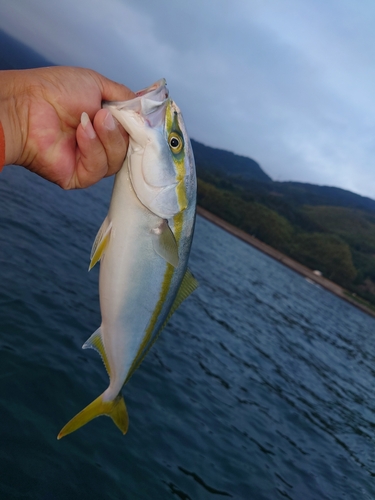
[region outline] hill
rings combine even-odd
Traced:
[[[349,207],[375,213],[375,200],[357,194],[341,188],[289,181],[285,182],[274,181],[263,171],[258,163],[253,160],[241,156],[218,149],[207,147],[192,139],[193,149],[197,167],[198,176],[210,183],[225,188],[237,188],[257,199],[280,205],[305,206],[303,205],[321,206],[319,205]],[[212,161],[207,157],[212,152]],[[216,161],[218,166],[214,165]]]
[[[192,139],[199,180],[198,201],[203,207],[311,268],[321,270],[325,276],[375,304],[375,201],[339,188],[294,182],[275,182],[265,173],[256,161],[227,151],[206,146]],[[53,65],[50,61],[4,32],[0,30],[0,69],[23,69]]]
[[[337,187],[323,186],[305,183],[295,182],[273,182],[271,184],[267,183],[260,189],[265,193],[272,194],[276,194],[285,198],[292,204],[301,206],[306,204],[316,206],[320,205],[349,207],[355,209],[359,209],[375,213],[375,200],[354,193]]]
[[[0,54],[0,70],[13,69],[27,69],[46,66],[52,66],[53,64],[38,53],[31,49],[26,45],[7,34],[2,30],[0,30],[0,45],[1,49]]]
[[[275,182],[267,176],[267,180],[261,180],[259,173],[263,169],[255,162],[246,162],[240,157],[244,168],[233,173],[232,162],[237,158],[233,153],[225,154],[220,150],[215,150],[213,157],[220,164],[220,168],[215,168],[203,160],[198,146],[196,157],[198,177],[198,203],[211,212],[312,269],[318,269],[328,278],[375,305],[375,201],[340,188],[293,182]]]
[[[255,180],[267,182],[272,180],[261,168],[257,162],[249,158],[234,154],[234,153],[204,145],[192,139],[191,141],[197,166],[198,172],[203,174],[204,172],[215,175],[223,176],[230,179],[234,182],[238,182],[250,180]]]

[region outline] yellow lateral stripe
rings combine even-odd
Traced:
[[[188,201],[186,192],[186,188],[185,184],[183,180],[181,180],[177,185],[176,189],[179,208],[181,211],[186,209],[188,204]]]
[[[125,382],[126,384],[132,375],[139,366],[143,360],[146,353],[143,354],[144,350],[147,346],[151,339],[152,333],[153,331],[168,292],[175,268],[171,265],[167,263],[167,268],[165,273],[160,295],[158,302],[155,308],[145,335],[137,354],[132,364]]]
[[[171,264],[167,264],[166,270],[164,276],[158,301],[152,315],[144,337],[140,347],[132,364],[125,382],[127,382],[143,360],[144,356],[142,354],[147,345],[150,341],[159,316],[168,293],[175,269]],[[178,245],[180,240],[183,224],[183,212],[180,212],[174,216],[174,221],[175,237]]]
[[[171,100],[169,97],[166,107],[165,119],[166,121],[165,127],[168,132],[168,135],[172,128],[173,120],[171,110]]]
[[[172,153],[173,160],[176,167],[176,179],[177,183],[176,190],[178,205],[181,212],[186,209],[188,204],[188,200],[186,191],[185,180],[186,173],[185,162],[185,147],[182,152],[176,155]],[[176,131],[183,141],[183,134],[178,123],[177,112],[172,109],[172,101],[169,99],[166,109],[166,129],[168,136],[172,131]]]
[[[127,379],[128,380],[139,366],[154,344],[158,338],[160,334],[166,325],[173,314],[182,302],[198,287],[198,283],[189,270],[187,270],[184,276],[176,297],[168,314],[164,322],[156,333],[146,346],[144,350],[139,354],[135,364],[132,372],[129,372]]]

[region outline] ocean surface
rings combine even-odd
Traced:
[[[80,500],[85,499],[153,499],[211,500],[225,498],[250,500],[375,499],[375,320],[203,219],[198,218],[190,265],[201,287],[183,303],[123,392],[131,420],[128,434],[123,437],[109,418],[99,418],[59,442],[55,439],[62,426],[107,387],[108,379],[104,366],[95,351],[81,351],[82,344],[100,324],[97,268],[87,273],[91,245],[108,207],[112,183],[110,179],[84,191],[66,192],[19,167],[5,167],[0,179],[0,499]]]

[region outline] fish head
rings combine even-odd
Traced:
[[[169,97],[166,83],[163,78],[151,86],[136,93],[136,98],[123,102],[112,102],[104,104],[123,126],[129,135],[129,146],[126,163],[129,170],[129,176],[134,190],[140,202],[156,215],[164,219],[168,219],[187,208],[188,204],[195,192],[192,179],[195,183],[195,170],[190,141],[186,131],[181,112],[177,106]]]

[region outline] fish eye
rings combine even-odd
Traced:
[[[168,139],[169,145],[173,153],[177,153],[177,154],[182,150],[183,144],[182,138],[177,134],[174,132],[172,132],[169,136],[169,141]]]

